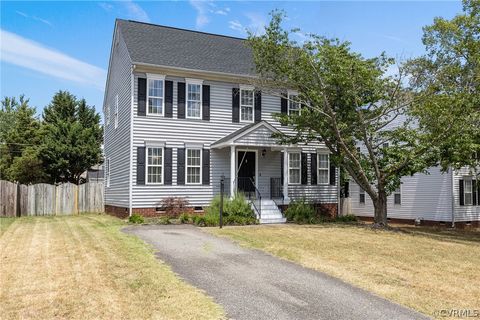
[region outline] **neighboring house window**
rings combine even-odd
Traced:
[[[201,118],[201,113],[202,103],[201,96],[202,86],[201,84],[191,83],[187,83],[187,109],[186,118],[202,119]]]
[[[110,158],[108,158],[106,159],[105,170],[105,174],[106,186],[109,187],[110,185]]]
[[[164,111],[164,80],[155,78],[148,78],[147,85],[147,91],[148,95],[147,100],[147,113],[150,114],[163,115]]]
[[[241,89],[240,102],[240,121],[249,122],[253,122],[254,100],[254,90],[246,89]]]
[[[301,154],[299,153],[289,153],[288,165],[289,167],[289,183],[292,184],[300,184],[301,180]]]
[[[330,167],[329,164],[329,155],[320,153],[318,155],[318,184],[329,184],[329,171]]]
[[[298,97],[298,95],[290,94],[289,93],[288,100],[288,113],[289,115],[296,114],[300,114],[300,103]]]
[[[361,204],[365,204],[365,190],[359,186],[359,203]]]
[[[114,118],[114,124],[115,130],[118,126],[118,95],[116,95],[115,105]]]
[[[159,184],[163,183],[163,148],[157,147],[148,147],[147,150],[147,183],[154,184]]]
[[[108,105],[106,106],[105,115],[105,120],[107,127],[110,123],[110,106]]]
[[[464,204],[467,205],[473,205],[473,180],[470,178],[464,180]]]
[[[394,192],[394,204],[397,205],[401,205],[401,187],[399,186]]]
[[[187,149],[186,152],[186,157],[187,179],[187,184],[200,184],[201,182],[201,149]]]

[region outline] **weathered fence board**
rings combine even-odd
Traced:
[[[103,212],[104,208],[103,197],[103,182],[89,182],[79,186],[69,183],[58,185],[41,184],[31,185],[21,185],[6,181],[0,180],[0,216],[30,216],[53,215],[70,215],[87,212]]]

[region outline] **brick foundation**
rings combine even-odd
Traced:
[[[173,214],[169,211],[157,211],[155,207],[151,207],[147,208],[133,208],[132,213],[140,214],[144,217],[177,217],[183,212],[191,214],[203,215],[204,211],[202,210],[195,210],[194,207],[190,207],[184,208],[181,213]],[[105,205],[105,211],[107,214],[115,216],[119,218],[124,219],[129,216],[128,212],[128,208],[115,206]]]
[[[420,226],[436,227],[451,228],[451,221],[444,221],[446,222],[439,221],[425,220],[421,220]],[[455,228],[462,229],[473,229],[480,228],[480,221],[473,221],[469,223],[465,222],[455,222]],[[415,219],[409,219],[389,218],[388,221],[389,223],[396,224],[415,225]],[[373,217],[358,216],[359,220],[367,222],[372,222],[374,221]]]

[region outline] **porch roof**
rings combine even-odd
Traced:
[[[236,145],[243,145],[266,146],[274,146],[279,144],[270,136],[274,133],[279,133],[281,132],[266,121],[263,120],[259,122],[247,125],[222,138],[215,142],[210,146],[213,148],[222,148],[227,146]],[[239,140],[249,140],[248,142],[244,141]],[[252,139],[244,139],[249,137]]]

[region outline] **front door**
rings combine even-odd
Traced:
[[[238,178],[237,189],[239,192],[243,192],[249,196],[251,192],[253,194],[255,190],[254,186],[256,174],[256,153],[251,151],[239,151],[237,154],[237,176]]]

